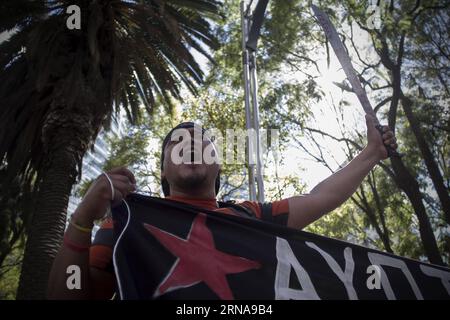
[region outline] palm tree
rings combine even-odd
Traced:
[[[212,34],[212,21],[219,17],[220,2],[211,0],[3,0],[0,6],[0,32],[11,31],[9,39],[0,43],[0,109],[0,164],[6,167],[10,178],[20,176],[25,180],[34,182],[36,197],[32,221],[29,228],[17,298],[22,299],[44,298],[50,267],[63,235],[69,194],[80,173],[82,158],[102,127],[107,127],[113,114],[123,108],[131,122],[139,121],[141,99],[149,113],[157,101],[163,101],[170,112],[171,97],[180,98],[180,89],[184,86],[195,93],[196,87],[203,79],[203,73],[192,54],[192,47],[212,61],[207,48],[216,48],[216,41]],[[77,5],[81,10],[81,29],[70,30],[65,23],[69,16],[66,12],[69,5]]]

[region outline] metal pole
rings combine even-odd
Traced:
[[[248,31],[247,26],[247,18],[245,15],[245,8],[244,1],[241,1],[240,5],[241,13],[242,42],[243,65],[244,81],[244,95],[247,133],[250,133],[252,128],[252,117],[250,107],[250,92],[249,69],[249,56],[248,51],[246,47],[247,35]],[[249,188],[249,196],[251,201],[256,201],[256,190],[254,173],[255,171],[255,165],[253,157],[254,153],[253,139],[248,138],[247,155],[248,166]]]
[[[265,199],[264,190],[264,184],[262,172],[262,161],[261,148],[260,144],[261,144],[259,125],[259,115],[258,92],[258,87],[256,65],[256,55],[253,50],[250,54],[249,64],[250,70],[252,95],[253,111],[253,116],[254,126],[256,133],[256,155],[257,159],[256,168],[256,178],[258,189],[258,200],[260,203],[264,203],[264,197]]]

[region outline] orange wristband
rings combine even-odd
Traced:
[[[89,251],[90,246],[81,246],[75,243],[68,239],[69,238],[65,235],[63,239],[63,244],[70,249],[77,252],[85,252]]]

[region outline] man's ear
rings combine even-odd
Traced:
[[[220,178],[221,170],[219,166],[219,171],[216,177],[215,182],[215,191],[216,197],[220,189]]]
[[[170,195],[170,188],[167,180],[163,171],[161,171],[161,186],[164,196],[166,197]]]

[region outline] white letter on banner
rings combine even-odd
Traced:
[[[400,269],[403,273],[411,286],[415,295],[418,300],[423,300],[423,297],[416,283],[405,262],[399,259],[394,258],[389,256],[376,253],[369,252],[368,257],[372,264],[380,266],[381,270],[381,283],[386,296],[390,300],[396,300],[396,298],[386,274],[382,266],[383,265],[392,267]]]
[[[445,271],[440,270],[426,265],[420,265],[420,268],[423,273],[428,276],[440,278],[443,285],[447,291],[447,292],[450,296],[450,273]]]
[[[306,245],[319,252],[328,264],[333,271],[343,283],[347,291],[350,300],[357,300],[358,298],[355,290],[353,286],[354,261],[352,257],[352,251],[350,247],[346,247],[344,250],[345,266],[345,271],[343,271],[333,257],[318,247],[318,246],[311,242],[306,242]]]
[[[278,259],[275,281],[275,299],[284,300],[292,299],[299,300],[305,299],[316,300],[320,300],[320,299],[308,275],[295,256],[288,242],[284,239],[277,237],[276,240],[276,254]],[[289,284],[291,268],[293,268],[301,285],[302,290],[293,289],[289,288]]]

